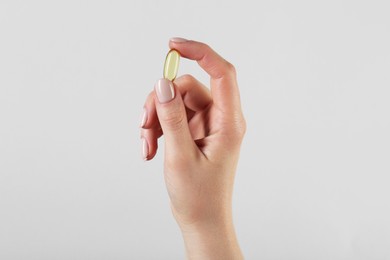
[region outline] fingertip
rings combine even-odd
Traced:
[[[144,128],[145,124],[146,125],[148,118],[148,112],[146,108],[144,106],[143,108],[140,120],[140,128]]]
[[[147,129],[142,129],[141,132],[141,152],[142,158],[146,161],[148,161],[154,158],[157,152],[158,146],[158,138],[162,136],[162,131],[160,127],[153,127],[155,128]]]
[[[156,119],[156,115],[153,114],[157,113],[155,111],[155,109],[150,109],[146,107],[144,107],[141,117],[140,124],[140,128],[143,129],[149,129],[153,128],[158,124],[158,120]]]
[[[190,41],[186,39],[181,37],[173,37],[169,39],[169,42],[172,43],[184,43]]]
[[[169,80],[164,78],[160,78],[156,83],[154,89],[158,100],[160,104],[163,104],[168,103],[174,99],[175,97],[175,89],[173,83]]]
[[[149,129],[157,127],[161,127],[160,126],[157,115],[154,97],[155,94],[154,91],[151,91],[148,96],[143,108],[142,112],[140,116],[140,128],[143,129]]]
[[[149,144],[146,138],[142,136],[141,137],[141,144],[142,142],[141,150],[141,154],[144,161],[147,161],[149,156]]]
[[[174,49],[178,51],[180,53],[181,57],[187,58],[186,55],[183,55],[182,51],[186,52],[187,47],[188,49],[189,44],[193,43],[196,41],[186,39],[179,37],[174,37],[169,40],[168,46],[170,49]]]
[[[142,158],[144,161],[148,161],[152,160],[155,156],[157,151],[157,144],[156,146],[157,140],[147,140],[149,139],[145,137],[141,137],[142,145]]]

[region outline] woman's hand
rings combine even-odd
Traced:
[[[245,122],[241,109],[239,91],[236,79],[236,74],[234,66],[225,60],[205,44],[199,42],[186,40],[179,38],[173,38],[169,43],[170,48],[178,50],[182,57],[197,61],[200,66],[210,75],[211,91],[190,75],[185,75],[174,80],[173,84],[169,80],[161,79],[157,82],[154,89],[147,98],[141,125],[141,133],[143,144],[143,155],[146,161],[152,159],[157,152],[157,140],[160,136],[165,135],[165,149],[164,172],[165,180],[171,203],[172,212],[181,229],[185,242],[188,257],[192,259],[241,259],[242,257],[235,235],[232,219],[232,196],[235,172],[239,157],[240,147],[246,128]]]

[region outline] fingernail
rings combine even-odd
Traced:
[[[166,103],[170,101],[174,98],[175,94],[174,89],[172,82],[168,80],[163,78],[158,81],[157,82],[155,86],[155,90],[157,94],[158,99],[160,103]]]
[[[149,153],[149,147],[147,142],[145,138],[143,137],[141,138],[142,142],[142,156],[145,161],[146,161]]]
[[[141,128],[144,127],[147,121],[147,117],[148,117],[146,108],[143,108],[143,112],[142,113],[140,126]]]
[[[187,39],[179,37],[174,37],[169,40],[176,43],[182,43],[188,41]]]

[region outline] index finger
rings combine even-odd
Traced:
[[[236,72],[234,66],[223,58],[211,48],[207,44],[195,41],[178,38],[172,38],[169,43],[169,47],[178,50],[182,57],[197,61],[200,66],[210,75],[211,81],[211,90],[213,101],[217,107],[226,112],[240,108],[240,99],[238,86],[236,78]]]

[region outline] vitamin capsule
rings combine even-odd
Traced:
[[[165,78],[171,81],[173,81],[176,77],[178,71],[180,56],[179,52],[173,49],[171,49],[168,53],[165,60],[163,75],[164,77]]]

